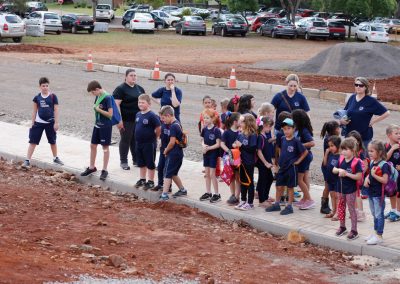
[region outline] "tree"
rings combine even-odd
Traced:
[[[395,0],[372,0],[371,3],[372,16],[393,16],[395,13],[397,9],[397,1]]]
[[[285,9],[288,13],[286,14],[291,14],[287,16],[290,17],[291,15],[291,19],[292,23],[295,23],[295,20],[296,12],[298,9],[302,0],[280,0],[281,5],[283,9]]]
[[[258,1],[256,0],[228,0],[227,3],[229,10],[234,13],[239,12],[251,11],[254,12],[258,10]]]
[[[395,13],[396,18],[399,18],[400,16],[400,0],[397,1],[397,7],[398,5],[397,10],[396,15]]]

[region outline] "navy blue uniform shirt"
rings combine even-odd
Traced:
[[[205,144],[209,146],[212,146],[216,144],[218,138],[219,139],[221,140],[221,130],[215,126],[213,126],[210,130],[207,126],[202,129],[201,136],[203,139]],[[215,153],[219,153],[219,149],[218,148],[207,152],[207,154]]]
[[[161,141],[160,151],[161,153],[164,151],[161,151],[162,150],[164,150],[167,146],[169,142],[170,134],[170,125],[169,125],[162,123],[161,124],[161,130],[160,139]]]
[[[53,122],[54,120],[54,106],[59,104],[58,103],[58,99],[56,95],[52,94],[50,94],[45,98],[42,97],[41,93],[38,94],[38,95],[33,98],[33,102],[37,104],[38,109],[38,113],[37,114],[41,120],[45,121],[46,122]]]
[[[172,94],[171,90],[167,90],[166,87],[162,87],[152,93],[152,97],[155,98],[161,99],[160,102],[161,107],[167,105],[171,106],[174,110],[175,117],[179,122],[180,120],[180,106],[176,107],[175,108],[172,104]],[[182,101],[182,92],[179,88],[175,87],[175,92],[177,99],[181,104]]]
[[[396,149],[392,154],[389,160],[388,161],[392,162],[393,166],[396,167],[398,165],[400,165],[400,149]],[[391,145],[389,144],[385,144],[385,147],[387,152],[390,151],[391,147]]]
[[[160,126],[160,122],[159,118],[154,112],[150,111],[149,111],[145,113],[139,112],[136,114],[135,135],[135,139],[137,143],[151,143],[155,141],[156,139],[155,129]]]
[[[295,163],[306,149],[303,145],[298,138],[294,137],[291,140],[287,140],[285,136],[284,135],[281,139],[281,153],[279,159],[279,164],[280,170],[285,170],[287,169]]]
[[[382,195],[382,183],[378,182],[370,173],[369,177],[370,183],[368,190],[368,196],[371,197],[381,197]],[[386,163],[384,163],[381,168],[382,173],[382,177],[385,174],[387,174],[389,178],[390,176],[390,169],[388,164]],[[375,166],[378,166],[379,163],[373,163],[372,167],[371,168]]]
[[[247,136],[242,133],[241,132],[238,136],[237,140],[242,144],[240,148],[242,164],[247,165],[254,165],[256,161],[257,140],[257,136],[256,134],[252,134],[248,136]]]
[[[226,130],[225,130],[222,135],[222,139],[221,139],[225,144],[228,147],[226,148],[232,149],[232,144],[236,141],[239,134],[239,132],[238,131],[234,131],[230,129]]]
[[[96,119],[95,126],[99,128],[112,127],[112,123],[111,119],[97,112],[96,113]],[[112,108],[112,105],[111,96],[106,96],[101,102],[99,105],[99,108],[104,111],[107,111],[108,113],[108,109]],[[95,102],[97,101],[98,97],[96,97]]]
[[[336,184],[338,181],[338,175],[333,173],[333,168],[338,167],[340,154],[335,154],[329,153],[328,155],[326,167],[327,171],[326,169],[327,183],[330,184]]]
[[[309,142],[314,141],[312,134],[308,129],[303,129],[302,131],[298,131],[297,137],[299,138],[300,142],[304,144]],[[311,148],[309,147],[305,148],[310,152],[311,152]]]
[[[338,180],[338,184],[337,189],[338,187],[338,192],[340,192],[344,194],[350,194],[355,192],[356,190],[356,180],[352,179],[348,177],[339,177]],[[355,168],[355,173],[353,173],[351,166],[352,161],[354,158],[353,156],[353,159],[352,159],[348,162],[344,159],[338,168],[346,170],[349,173],[354,174],[358,173],[362,173],[362,168],[361,161],[358,161]]]
[[[179,121],[175,120],[170,126],[170,138],[173,137],[175,137],[178,141],[182,141],[182,136],[183,134]],[[175,143],[174,147],[172,148],[168,154],[168,156],[174,156],[183,157],[183,150],[179,145]]]
[[[271,135],[271,131],[270,133],[260,134],[258,137],[257,145],[257,149],[262,151],[262,153],[267,162],[272,163],[272,159],[274,156],[274,144],[267,141],[272,137]]]

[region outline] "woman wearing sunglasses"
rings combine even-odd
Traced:
[[[340,120],[340,125],[347,125],[347,132],[354,130],[358,131],[361,135],[365,149],[373,137],[373,130],[372,126],[388,117],[390,113],[383,105],[374,98],[370,96],[369,81],[363,77],[356,78],[354,83],[355,91],[349,99],[344,109],[347,111],[348,120]]]

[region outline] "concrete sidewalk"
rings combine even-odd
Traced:
[[[219,183],[221,193],[223,201],[217,204],[211,204],[207,202],[200,202],[199,197],[205,192],[202,170],[202,163],[184,160],[180,175],[189,193],[188,197],[177,199],[169,201],[188,205],[199,209],[219,218],[227,220],[243,220],[258,229],[277,235],[285,235],[292,230],[296,230],[304,234],[311,243],[362,255],[369,255],[393,261],[400,259],[400,223],[385,222],[384,243],[378,246],[367,246],[364,241],[364,237],[370,234],[373,230],[372,218],[369,211],[368,201],[364,200],[364,207],[367,214],[367,221],[358,224],[359,238],[353,241],[349,241],[344,237],[336,237],[335,232],[339,224],[323,217],[319,212],[319,204],[312,210],[301,211],[296,208],[294,214],[287,216],[281,216],[278,212],[266,213],[263,208],[257,207],[257,200],[255,210],[246,212],[236,211],[225,203],[229,196],[229,188],[223,183]],[[99,181],[99,172],[90,177],[82,178],[79,175],[89,163],[89,142],[77,138],[58,134],[58,140],[59,156],[64,162],[66,166],[60,167],[52,163],[52,155],[45,136],[42,137],[41,145],[37,147],[33,157],[32,164],[45,168],[63,169],[75,174],[84,182],[108,186],[115,191],[130,192],[154,202],[158,200],[159,194],[151,191],[136,190],[133,186],[138,179],[138,168],[134,168],[129,171],[122,170],[119,166],[119,156],[118,147],[114,146],[110,147],[109,177],[105,182]],[[2,136],[0,140],[0,156],[17,161],[24,161],[28,145],[28,127],[0,122],[0,132]],[[322,186],[312,186],[311,193],[315,201],[319,203],[322,190]],[[97,167],[101,169],[102,157],[102,152],[99,146]],[[271,190],[271,196],[274,197],[275,189],[274,184]],[[350,219],[346,223],[350,229]]]

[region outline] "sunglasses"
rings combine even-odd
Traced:
[[[359,84],[355,83],[354,86],[356,87],[360,87],[361,88],[366,86],[363,84]]]

